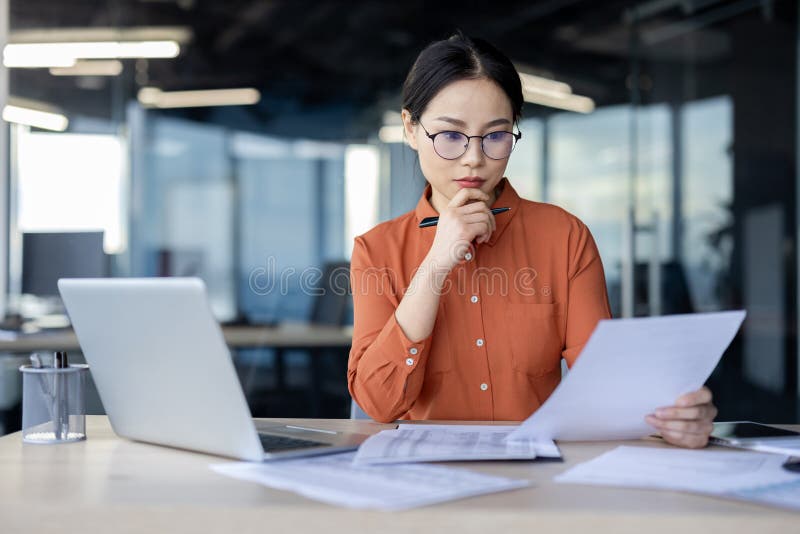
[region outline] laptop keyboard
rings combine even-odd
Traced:
[[[330,446],[329,443],[320,442],[269,434],[259,434],[260,441],[265,452],[276,452],[299,449],[318,447]]]

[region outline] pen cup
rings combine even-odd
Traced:
[[[85,440],[85,383],[89,365],[81,364],[63,368],[45,367],[38,368],[26,364],[20,367],[23,377],[22,436],[25,443],[52,444]]]

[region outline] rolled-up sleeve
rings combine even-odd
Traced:
[[[348,363],[348,386],[351,396],[368,415],[377,421],[388,422],[397,419],[408,411],[420,393],[424,379],[424,367],[429,351],[431,336],[419,342],[409,340],[395,319],[395,311],[402,297],[402,288],[398,287],[398,274],[372,262],[368,245],[362,237],[356,237],[351,260],[351,282],[354,306],[354,328],[352,346]]]
[[[588,228],[576,219],[569,238],[568,288],[565,350],[561,353],[570,368],[573,365],[600,319],[607,319],[611,317],[603,266],[596,244]]]

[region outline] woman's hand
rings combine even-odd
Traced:
[[[701,448],[706,446],[713,427],[712,423],[718,412],[712,401],[711,391],[705,386],[698,390],[681,396],[677,400],[674,406],[659,408],[652,414],[645,417],[646,422],[657,429],[664,440],[672,444],[689,448]]]
[[[449,270],[462,261],[473,239],[478,244],[488,241],[496,228],[495,219],[488,206],[490,199],[489,195],[476,188],[463,188],[452,198],[445,209],[440,212],[434,240],[428,256],[435,262],[437,268],[443,268]]]

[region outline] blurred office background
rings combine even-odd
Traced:
[[[614,316],[640,316],[746,308],[750,315],[710,380],[722,418],[796,423],[798,419],[798,113],[798,2],[793,0],[671,0],[627,1],[554,0],[493,2],[214,0],[0,0],[0,45],[4,46],[4,67],[0,69],[0,162],[0,301],[9,340],[15,328],[47,330],[66,326],[53,283],[58,274],[125,276],[200,276],[207,282],[215,314],[222,322],[259,325],[310,322],[345,327],[353,318],[347,303],[325,301],[325,275],[347,266],[353,236],[413,208],[425,184],[413,152],[404,145],[399,124],[400,86],[414,58],[425,44],[460,30],[492,41],[512,58],[523,75],[527,102],[520,128],[525,135],[510,159],[507,175],[523,197],[564,206],[586,222],[600,245]],[[236,349],[233,354],[255,416],[347,416],[349,408],[345,379],[346,349],[315,350]],[[5,431],[13,430],[18,412],[18,367],[23,353],[1,357],[0,410]]]

